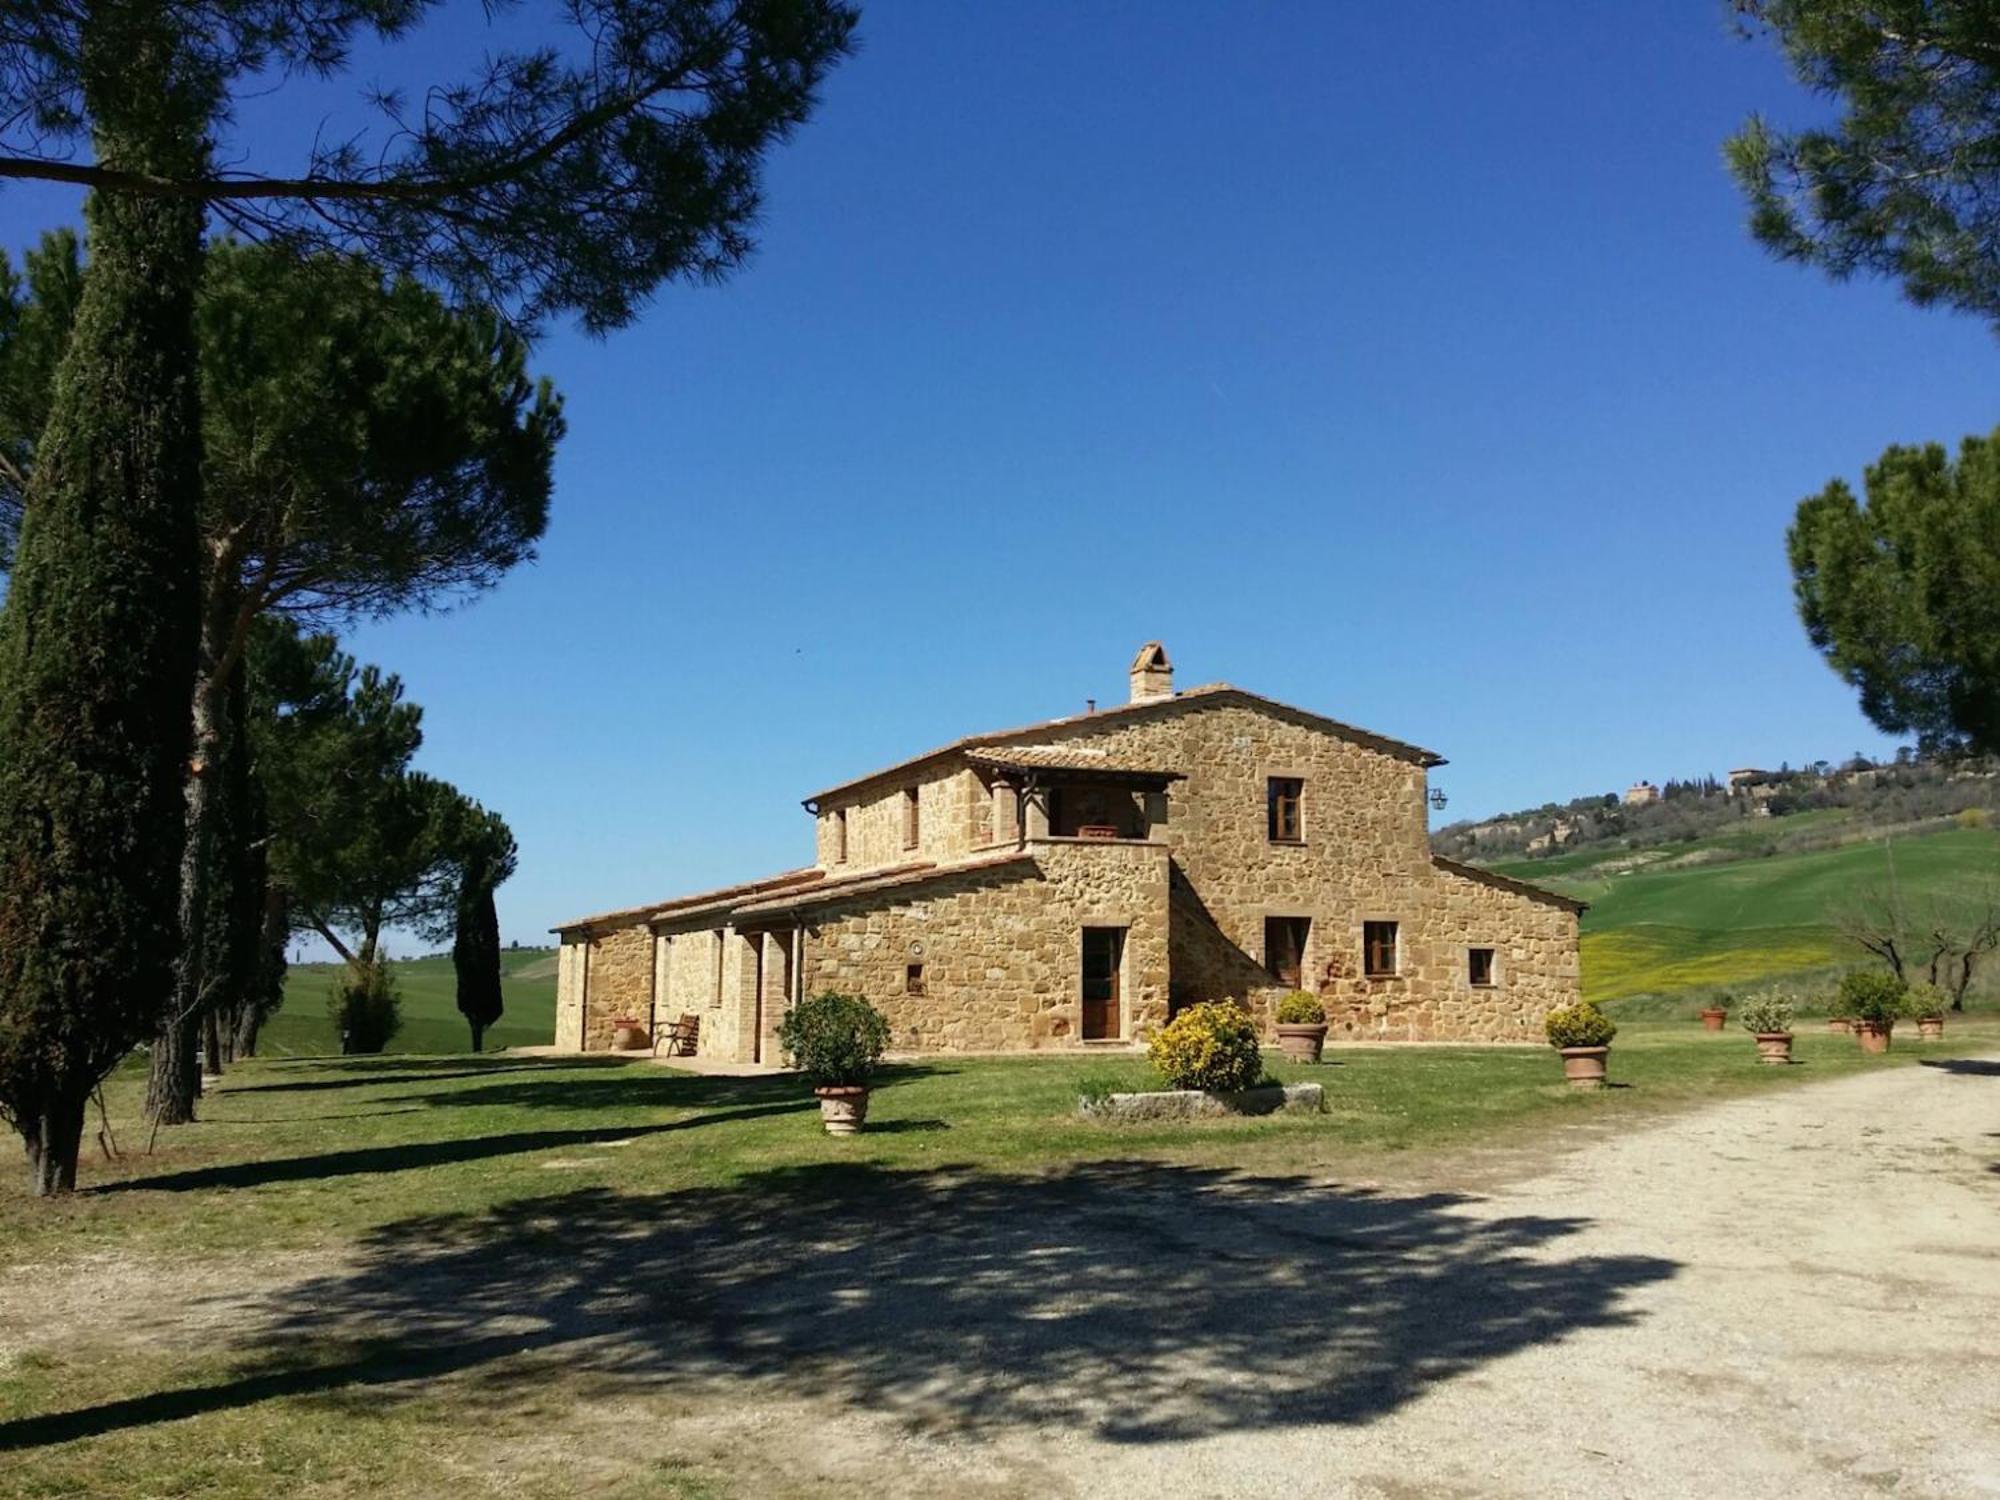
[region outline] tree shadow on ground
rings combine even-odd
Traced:
[[[89,1190],[92,1195],[145,1191],[183,1192],[222,1188],[250,1188],[273,1184],[431,1168],[557,1148],[599,1145],[815,1108],[815,1102],[810,1097],[697,1115],[669,1122],[505,1133],[485,1136],[391,1144],[301,1156],[230,1163],[111,1182]]]
[[[336,1069],[341,1076],[238,1085],[225,1081],[223,1093],[264,1094],[319,1091],[378,1086],[403,1082],[428,1082],[492,1076],[501,1074],[625,1066],[630,1060],[588,1060],[574,1058],[544,1060],[524,1059],[495,1060],[491,1064],[431,1057],[407,1059],[358,1059],[349,1057],[279,1065],[287,1069]]]
[[[918,1429],[977,1435],[1040,1425],[1125,1444],[1306,1424],[1370,1422],[1442,1381],[1526,1347],[1633,1320],[1628,1294],[1674,1275],[1676,1263],[1651,1256],[1561,1256],[1558,1246],[1588,1220],[1496,1215],[1477,1200],[1442,1192],[1406,1196],[1175,1163],[1099,1163],[1033,1177],[833,1165],[765,1170],[732,1187],[632,1197],[596,1189],[518,1201],[488,1213],[410,1218],[374,1232],[350,1268],[283,1289],[263,1316],[238,1324],[253,1355],[226,1381],[0,1425],[0,1449],[30,1447],[235,1408],[285,1394],[366,1388],[370,1403],[418,1395],[443,1377],[472,1411],[544,1400],[559,1377],[581,1397],[720,1393],[738,1401],[791,1395],[894,1416]]]
[[[617,1110],[652,1107],[708,1109],[785,1100],[811,1102],[809,1083],[799,1074],[705,1075],[653,1067],[640,1067],[597,1078],[553,1077],[512,1079],[481,1086],[383,1096],[386,1102],[411,1102],[437,1107],[473,1106],[574,1111]],[[880,1068],[873,1082],[877,1090],[951,1071],[926,1064],[899,1064]]]
[[[1920,1059],[1921,1066],[1963,1075],[2000,1077],[2000,1060],[1986,1059],[1927,1059]]]

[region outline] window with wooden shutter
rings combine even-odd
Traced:
[[[1274,842],[1297,843],[1303,840],[1302,817],[1302,781],[1296,778],[1272,777],[1267,781],[1267,829],[1269,839]]]
[[[1391,921],[1369,921],[1364,923],[1364,976],[1371,978],[1393,977],[1398,971],[1398,923]]]
[[[1271,917],[1265,919],[1265,968],[1278,983],[1294,989],[1301,987],[1304,955],[1310,928],[1310,919],[1303,917]]]

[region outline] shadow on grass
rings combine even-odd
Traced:
[[[608,1064],[577,1059],[514,1060],[444,1066],[445,1059],[431,1058],[402,1060],[338,1058],[285,1066],[338,1070],[342,1076],[239,1085],[224,1081],[223,1093],[263,1095],[379,1086],[403,1082],[426,1082],[488,1077],[501,1074],[624,1065],[623,1059]]]
[[[544,1130],[377,1146],[303,1156],[232,1163],[112,1182],[90,1190],[94,1194],[153,1191],[184,1192],[221,1188],[240,1188],[438,1167],[564,1147],[588,1146],[660,1135],[815,1108],[810,1097],[700,1115],[664,1123]]]
[[[704,1075],[644,1065],[597,1078],[552,1077],[505,1080],[489,1086],[468,1086],[437,1091],[384,1095],[385,1102],[413,1103],[437,1107],[488,1107],[582,1111],[646,1108],[714,1108],[786,1100],[811,1102],[809,1084],[798,1074]],[[877,1090],[953,1071],[928,1064],[900,1064],[882,1067],[874,1079]]]
[[[1160,1162],[1111,1162],[1029,1177],[827,1164],[760,1171],[733,1187],[629,1197],[598,1189],[524,1199],[480,1214],[413,1217],[374,1231],[348,1269],[291,1285],[243,1328],[251,1353],[229,1379],[0,1424],[0,1451],[71,1441],[305,1393],[366,1392],[371,1405],[442,1391],[473,1412],[553,1399],[552,1380],[577,1398],[783,1392],[972,1435],[1047,1424],[1114,1443],[1144,1444],[1306,1424],[1366,1424],[1444,1381],[1523,1348],[1633,1321],[1629,1294],[1674,1275],[1677,1263],[1656,1257],[1551,1254],[1589,1221],[1568,1217],[1495,1217],[1461,1194],[1392,1194]]]

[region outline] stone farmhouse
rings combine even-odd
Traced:
[[[609,1049],[616,1030],[659,1046],[682,1017],[694,1018],[698,1056],[776,1064],[776,1025],[802,997],[833,989],[865,996],[889,1017],[896,1050],[962,1052],[1076,1048],[1137,1042],[1191,1001],[1234,996],[1268,1029],[1277,997],[1303,987],[1323,996],[1335,1039],[1539,1040],[1542,1014],[1579,998],[1578,902],[1431,854],[1426,773],[1443,760],[1428,751],[1221,683],[1177,691],[1165,649],[1149,642],[1131,663],[1127,704],[1033,725],[974,735],[823,790],[804,800],[817,828],[814,862],[761,880],[578,919],[561,925],[555,1044],[574,1051]]]

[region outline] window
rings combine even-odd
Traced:
[[[846,808],[835,810],[834,817],[834,858],[836,863],[845,863],[848,858],[848,816]]]
[[[1398,923],[1391,921],[1368,921],[1363,924],[1364,975],[1370,978],[1393,977],[1398,971]]]
[[[915,996],[923,996],[925,992],[924,967],[923,963],[911,963],[906,966],[905,994]]]
[[[918,847],[920,839],[919,791],[915,786],[904,790],[904,849],[914,849]]]
[[[1495,949],[1488,947],[1474,947],[1469,949],[1469,983],[1476,987],[1491,987],[1494,983],[1494,969]]]
[[[1270,917],[1265,920],[1265,967],[1278,983],[1294,989],[1301,987],[1304,953],[1310,927],[1310,919],[1303,917]]]
[[[1303,782],[1296,778],[1272,777],[1267,781],[1267,814],[1268,836],[1271,841],[1294,843],[1303,841],[1301,802]]]
[[[1081,1035],[1084,1040],[1111,1040],[1122,1036],[1120,981],[1125,929],[1085,927],[1081,935]]]

